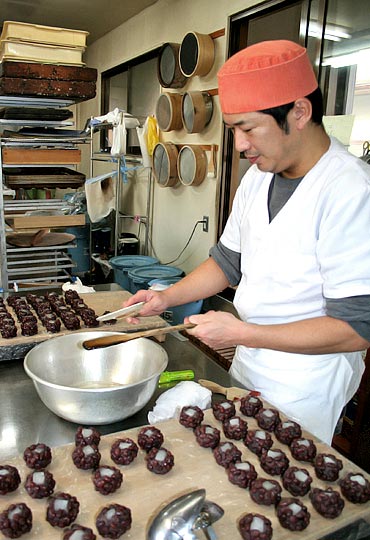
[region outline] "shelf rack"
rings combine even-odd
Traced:
[[[0,274],[0,288],[5,292],[9,292],[17,283],[25,290],[33,290],[39,286],[43,288],[60,287],[61,283],[71,278],[70,270],[76,266],[69,254],[68,250],[76,247],[76,243],[72,242],[61,245],[29,247],[13,247],[7,244],[6,238],[8,233],[13,231],[9,224],[8,214],[15,213],[44,209],[53,210],[59,209],[66,204],[60,200],[4,201],[3,186],[3,170],[5,165],[7,169],[18,167],[56,167],[62,165],[55,163],[48,164],[24,162],[14,164],[4,161],[4,153],[9,149],[19,148],[25,151],[31,148],[54,149],[76,149],[80,144],[91,143],[91,136],[83,134],[79,136],[73,131],[73,136],[51,137],[21,137],[0,136],[0,249],[1,253]],[[54,108],[68,107],[74,104],[74,100],[7,96],[0,96],[0,107],[35,107]],[[41,218],[34,226],[29,222],[24,226],[25,230],[55,227],[60,228],[84,224],[85,219],[81,221],[74,216],[48,216],[46,222],[43,226]],[[32,121],[32,127],[70,127],[71,122]],[[21,127],[28,127],[31,123],[25,119],[24,123],[8,119],[1,124],[8,126]]]
[[[93,150],[93,144],[91,144],[90,167],[90,175],[94,178],[94,162],[100,162],[111,163],[115,164],[115,170],[117,174],[116,194],[115,203],[114,236],[114,256],[118,254],[119,237],[121,230],[121,222],[126,219],[134,220],[138,218],[145,227],[143,254],[148,254],[149,248],[149,220],[151,203],[152,183],[151,169],[148,168],[147,190],[145,214],[139,215],[128,214],[120,211],[121,193],[122,182],[127,181],[127,174],[131,171],[138,169],[144,169],[141,156],[128,155],[115,157],[106,152],[97,152]],[[96,133],[104,129],[112,127],[112,124],[103,122],[94,126],[92,123],[91,132],[91,138]],[[90,234],[90,253],[92,253],[92,240]]]

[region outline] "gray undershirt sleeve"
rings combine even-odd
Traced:
[[[345,321],[363,338],[370,342],[370,295],[364,295],[362,296],[357,296],[338,299],[330,299],[326,298],[326,312],[328,316]]]
[[[348,297],[337,299],[325,298],[326,304],[326,314],[331,317],[347,322],[361,337],[370,342],[370,295],[363,295],[361,296]],[[302,178],[290,180],[283,178],[279,175],[275,174],[270,186],[268,201],[268,205],[270,221],[276,216],[286,203],[300,183]],[[209,253],[227,277],[231,286],[237,286],[241,279],[240,262],[241,254],[226,248],[220,241],[218,244],[212,248]]]
[[[229,281],[230,286],[235,286],[239,283],[241,278],[240,263],[240,253],[234,251],[227,248],[219,241],[218,244],[211,248],[209,254],[215,261],[224,273]]]
[[[345,321],[365,340],[370,341],[370,295],[364,295],[337,299],[325,298],[326,304],[326,312],[328,316]],[[220,242],[210,250],[210,255],[215,261],[225,274],[231,286],[236,286],[240,281],[241,276],[240,267],[240,253],[231,250],[227,248]]]

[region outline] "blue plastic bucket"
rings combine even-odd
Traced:
[[[75,227],[70,227],[65,229],[65,232],[75,235],[76,248],[68,249],[67,252],[69,254],[76,266],[73,271],[74,274],[82,274],[90,269],[90,253],[89,230],[89,226],[83,226],[79,227],[77,226]]]
[[[128,277],[128,272],[135,269],[143,266],[148,267],[159,264],[159,260],[156,258],[148,256],[132,255],[124,255],[120,256],[116,256],[108,260],[113,269],[114,273],[114,278],[115,282],[119,284],[122,288],[132,293],[131,288],[130,281]]]
[[[176,267],[159,264],[145,267],[146,266],[133,269],[128,272],[128,278],[130,282],[130,291],[134,293],[141,289],[149,289],[149,282],[155,279],[166,279],[180,277],[184,275],[184,271],[181,269]]]
[[[199,314],[201,311],[203,303],[203,300],[187,303],[182,305],[168,308],[161,316],[168,322],[173,325],[179,324],[183,323],[184,319],[190,315]],[[149,287],[151,288],[164,289],[181,280],[181,276],[177,278],[163,279],[155,279],[149,282]]]

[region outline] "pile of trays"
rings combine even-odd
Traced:
[[[0,57],[1,61],[17,59],[32,62],[40,62],[57,63],[83,66],[82,55],[86,48],[86,39],[89,32],[40,25],[9,21],[5,21],[0,38],[1,42],[1,50]]]
[[[72,66],[64,66],[51,64],[33,63],[10,61],[5,61],[0,64],[0,95],[23,96],[61,98],[72,98],[81,101],[93,98],[96,94],[96,86],[97,70],[92,68]]]
[[[86,40],[88,32],[16,22],[5,21],[0,38],[0,95],[64,98],[73,98],[81,101],[93,98],[96,94],[97,69],[87,68],[82,60],[82,56],[86,48]]]

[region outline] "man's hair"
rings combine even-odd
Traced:
[[[287,116],[289,112],[294,106],[294,102],[272,108],[258,111],[262,113],[271,115],[275,120],[279,126],[284,132],[288,134],[289,128],[287,121]],[[318,125],[322,125],[323,111],[323,100],[322,93],[319,87],[305,97],[311,102],[312,106],[312,116],[311,118],[312,122]]]

